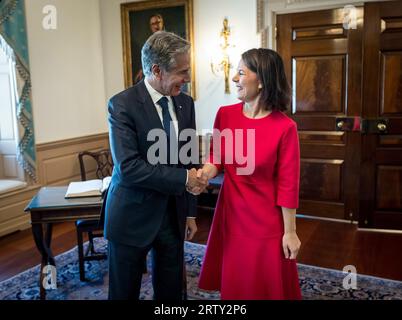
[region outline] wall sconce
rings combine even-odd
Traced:
[[[224,75],[225,83],[225,93],[229,95],[230,91],[229,80],[230,70],[232,67],[229,57],[229,49],[234,46],[229,44],[229,36],[232,34],[228,25],[228,19],[225,17],[223,21],[223,28],[220,34],[220,46],[221,48],[220,59],[216,59],[216,62],[214,61],[211,62],[211,69],[213,74],[217,75],[218,73],[223,71]]]

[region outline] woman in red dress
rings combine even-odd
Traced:
[[[301,299],[296,262],[296,257],[301,244],[296,232],[295,212],[298,205],[300,156],[296,123],[283,113],[290,101],[290,90],[284,71],[282,59],[276,52],[268,49],[252,49],[242,54],[237,73],[233,79],[238,89],[238,97],[241,103],[220,108],[215,119],[213,141],[209,159],[197,176],[209,179],[224,171],[224,179],[218,199],[198,285],[201,289],[221,291],[221,298],[225,300],[290,299]]]

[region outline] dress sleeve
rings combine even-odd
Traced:
[[[210,151],[206,163],[209,163],[215,165],[218,170],[218,172],[221,172],[223,168],[222,161],[220,146],[221,146],[220,136],[221,126],[221,113],[222,108],[220,108],[217,113],[214,123],[214,128],[211,141],[210,142]]]
[[[293,209],[298,208],[299,202],[299,190],[300,168],[300,153],[298,136],[296,123],[293,123],[282,135],[278,149],[277,176],[277,192],[276,205],[279,206]]]

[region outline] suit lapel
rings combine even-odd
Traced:
[[[141,103],[145,113],[148,119],[147,123],[150,130],[155,128],[159,128],[163,130],[163,126],[160,119],[154,104],[148,91],[145,86],[144,82],[142,81],[138,86],[139,94],[137,97],[139,102]]]
[[[163,126],[160,119],[154,104],[148,91],[145,86],[144,81],[141,81],[138,85],[139,94],[137,97],[139,103],[142,104],[142,108],[143,108],[148,120],[147,122],[149,130],[154,128],[158,128],[163,130]],[[178,123],[178,137],[180,136],[180,132],[185,128],[186,120],[184,112],[185,112],[184,104],[182,103],[182,99],[180,99],[180,96],[172,96],[172,99]],[[183,145],[184,141],[179,141],[179,149]]]
[[[184,118],[183,111],[184,113],[182,102],[181,104],[181,100],[178,95],[177,97],[172,97],[173,102],[175,110],[176,116],[178,123],[178,137],[180,137],[180,133],[184,128],[185,123],[184,122],[185,119]],[[179,140],[179,149],[183,142]]]

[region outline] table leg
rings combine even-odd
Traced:
[[[45,266],[50,265],[55,266],[55,261],[52,252],[50,248],[51,244],[52,230],[52,224],[46,224],[46,231],[44,235],[43,228],[43,224],[32,224],[32,229],[34,240],[38,250],[40,253],[42,258],[41,263],[40,278],[39,282],[40,290],[40,299],[46,299],[46,292],[45,288],[43,284],[44,276],[43,270]]]
[[[45,241],[46,247],[45,247],[48,253],[48,263],[55,266],[56,265],[55,262],[53,254],[51,248],[52,233],[53,229],[53,225],[52,223],[48,223],[47,225],[46,223],[46,232]]]

